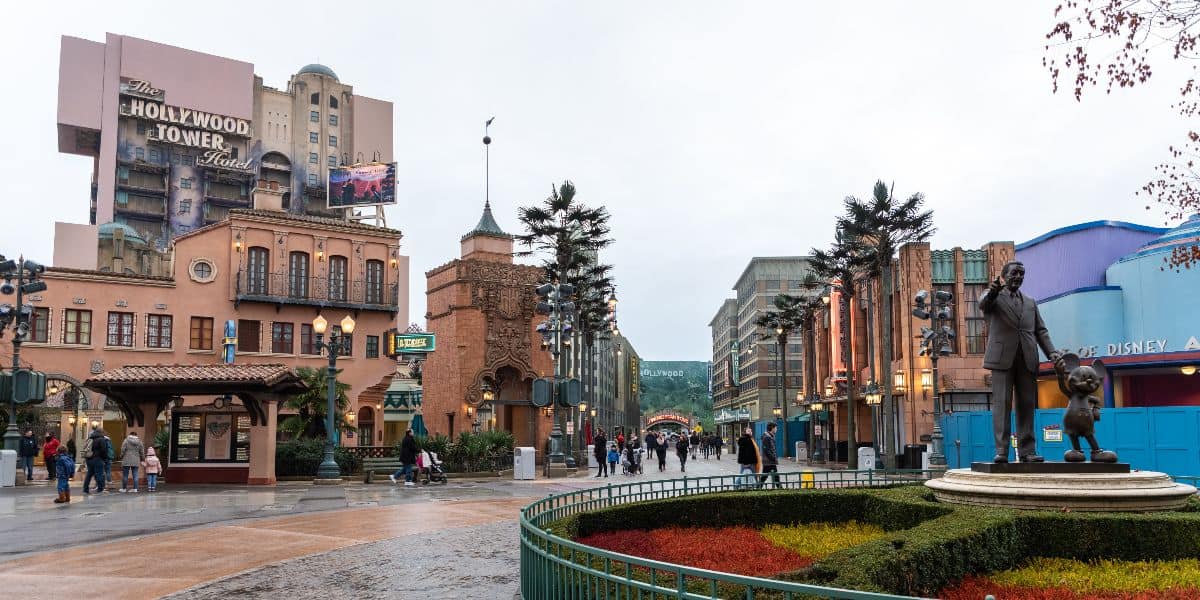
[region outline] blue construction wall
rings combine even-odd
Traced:
[[[1128,462],[1133,469],[1165,472],[1177,476],[1200,476],[1200,406],[1166,406],[1146,408],[1103,408],[1101,421],[1096,423],[1096,437],[1104,449],[1115,451],[1122,462]],[[947,462],[950,468],[965,468],[975,461],[991,461],[994,455],[991,413],[986,411],[956,413],[943,417],[942,424]],[[1035,434],[1038,452],[1048,460],[1061,462],[1063,454],[1071,445],[1065,433],[1061,442],[1043,442],[1043,428],[1052,425],[1061,427],[1064,409],[1038,409],[1035,415]],[[1081,446],[1085,452],[1090,451],[1086,441],[1081,439]]]

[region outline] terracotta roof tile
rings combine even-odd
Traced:
[[[195,365],[131,365],[111,370],[88,379],[84,385],[120,383],[127,384],[150,383],[188,383],[192,382],[211,383],[260,383],[269,385],[289,376],[294,376],[291,368],[281,364],[197,364]]]

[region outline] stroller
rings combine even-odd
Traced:
[[[434,483],[440,483],[445,484],[449,482],[441,460],[439,460],[435,452],[423,451],[418,455],[418,465],[419,473],[424,473],[426,477],[422,482],[423,484]]]
[[[642,473],[642,461],[641,454],[642,450],[639,448],[635,448],[632,442],[629,442],[622,458],[623,475],[634,475]]]

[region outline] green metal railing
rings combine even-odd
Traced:
[[[724,475],[625,483],[553,495],[526,506],[521,512],[521,590],[524,600],[590,599],[641,600],[675,599],[692,600],[778,598],[786,600],[814,597],[854,600],[897,600],[909,597],[825,587],[700,569],[613,552],[581,544],[547,532],[544,528],[552,522],[569,516],[622,504],[708,493],[750,489],[811,489],[873,487],[926,481],[940,472],[916,470],[872,471],[832,471],[780,473],[778,483],[761,475]]]

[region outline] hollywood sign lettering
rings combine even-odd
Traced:
[[[657,370],[641,370],[641,377],[685,377],[685,372],[681,370],[677,371]]]
[[[187,108],[170,105],[154,100],[162,96],[162,91],[141,80],[133,80],[122,86],[122,93],[128,96],[127,104],[121,106],[121,115],[154,121],[156,126],[150,132],[150,139],[186,146],[214,150],[226,149],[225,136],[250,137],[250,124],[248,120]]]
[[[1076,352],[1082,358],[1090,358],[1098,356],[1122,356],[1168,352],[1168,339],[1149,339],[1143,340],[1109,343],[1103,346],[1104,353],[1101,353],[1101,346],[1095,345],[1080,347]],[[1200,341],[1193,335],[1184,345],[1181,351],[1193,351],[1200,350]]]

